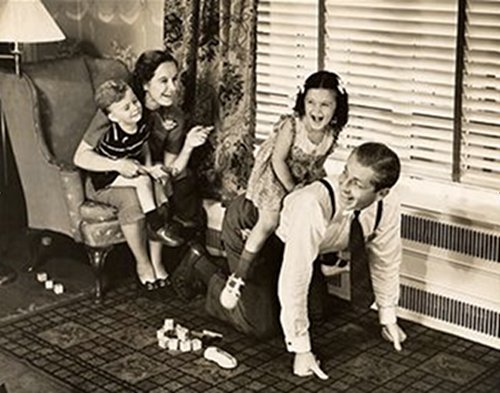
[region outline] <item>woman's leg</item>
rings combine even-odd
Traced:
[[[132,187],[111,187],[98,191],[97,193],[90,191],[89,196],[93,199],[116,207],[118,211],[118,217],[123,234],[128,245],[136,261],[136,270],[139,278],[142,283],[148,282],[153,282],[155,278],[153,267],[148,254],[147,239],[145,217],[138,199],[136,189]]]
[[[159,242],[155,241],[149,241],[149,246],[152,264],[155,274],[157,280],[166,280],[168,276],[168,273],[165,268],[162,261],[162,254],[163,244]]]
[[[141,220],[133,223],[121,225],[121,228],[128,245],[136,261],[136,270],[140,281],[143,285],[148,282],[153,283],[156,278],[154,269],[147,250],[147,239],[145,221]]]
[[[136,190],[138,199],[140,203],[143,212],[147,213],[156,209],[157,208],[154,194],[153,185],[151,180],[148,175],[142,175],[132,178],[127,178],[123,176],[118,176],[113,182],[110,186],[113,187],[132,187]]]
[[[181,223],[186,223],[190,225],[196,224],[200,226],[204,225],[203,218],[202,198],[199,193],[199,184],[194,173],[189,168],[184,177],[176,179],[172,182],[172,187],[173,193],[170,199],[170,201],[173,213]]]
[[[142,175],[134,178],[126,178],[122,176],[118,176],[109,188],[134,187],[143,212],[145,213],[147,226],[151,231],[150,235],[154,240],[159,241],[170,247],[177,247],[183,244],[184,240],[177,234],[168,229],[156,203],[157,197],[155,193],[156,190],[150,177],[146,175]],[[163,194],[159,199],[165,203],[166,198]]]

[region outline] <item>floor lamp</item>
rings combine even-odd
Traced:
[[[43,4],[40,0],[7,0],[0,3],[0,42],[5,42],[13,44],[13,48],[11,54],[1,54],[0,58],[14,59],[15,65],[15,70],[17,75],[21,75],[21,49],[20,45],[23,43],[33,43],[50,42],[64,40],[65,36]]]

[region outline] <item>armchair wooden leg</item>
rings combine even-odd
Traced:
[[[95,277],[95,302],[99,304],[102,300],[102,295],[103,291],[102,284],[102,279],[101,274],[108,254],[113,247],[111,245],[110,247],[98,248],[86,246],[87,251],[90,263],[93,269]]]

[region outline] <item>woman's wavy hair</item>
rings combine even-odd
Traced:
[[[305,113],[305,97],[309,89],[318,88],[328,89],[333,91],[335,95],[337,105],[330,124],[333,129],[338,132],[345,126],[348,120],[348,95],[339,76],[333,72],[325,71],[319,71],[310,75],[306,80],[303,88],[297,95],[294,110],[301,118]]]
[[[149,50],[151,51],[146,51],[141,54],[135,64],[132,74],[132,87],[138,98],[144,104],[145,94],[144,85],[152,79],[158,67],[162,64],[168,62],[173,62],[178,68],[178,62],[170,52],[162,50]]]

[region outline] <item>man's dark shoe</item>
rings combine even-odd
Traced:
[[[196,243],[190,243],[185,255],[171,276],[171,283],[173,288],[179,297],[185,301],[190,301],[197,295],[199,286],[197,284],[197,280],[194,267],[199,260],[206,257],[205,252],[202,246]]]
[[[184,244],[185,240],[179,235],[178,229],[176,225],[171,223],[170,222],[156,231],[152,230],[148,227],[148,237],[152,240],[158,241],[169,247],[175,248],[180,246]]]
[[[0,286],[3,286],[8,284],[16,280],[17,277],[17,273],[11,268],[1,263],[0,264]]]

